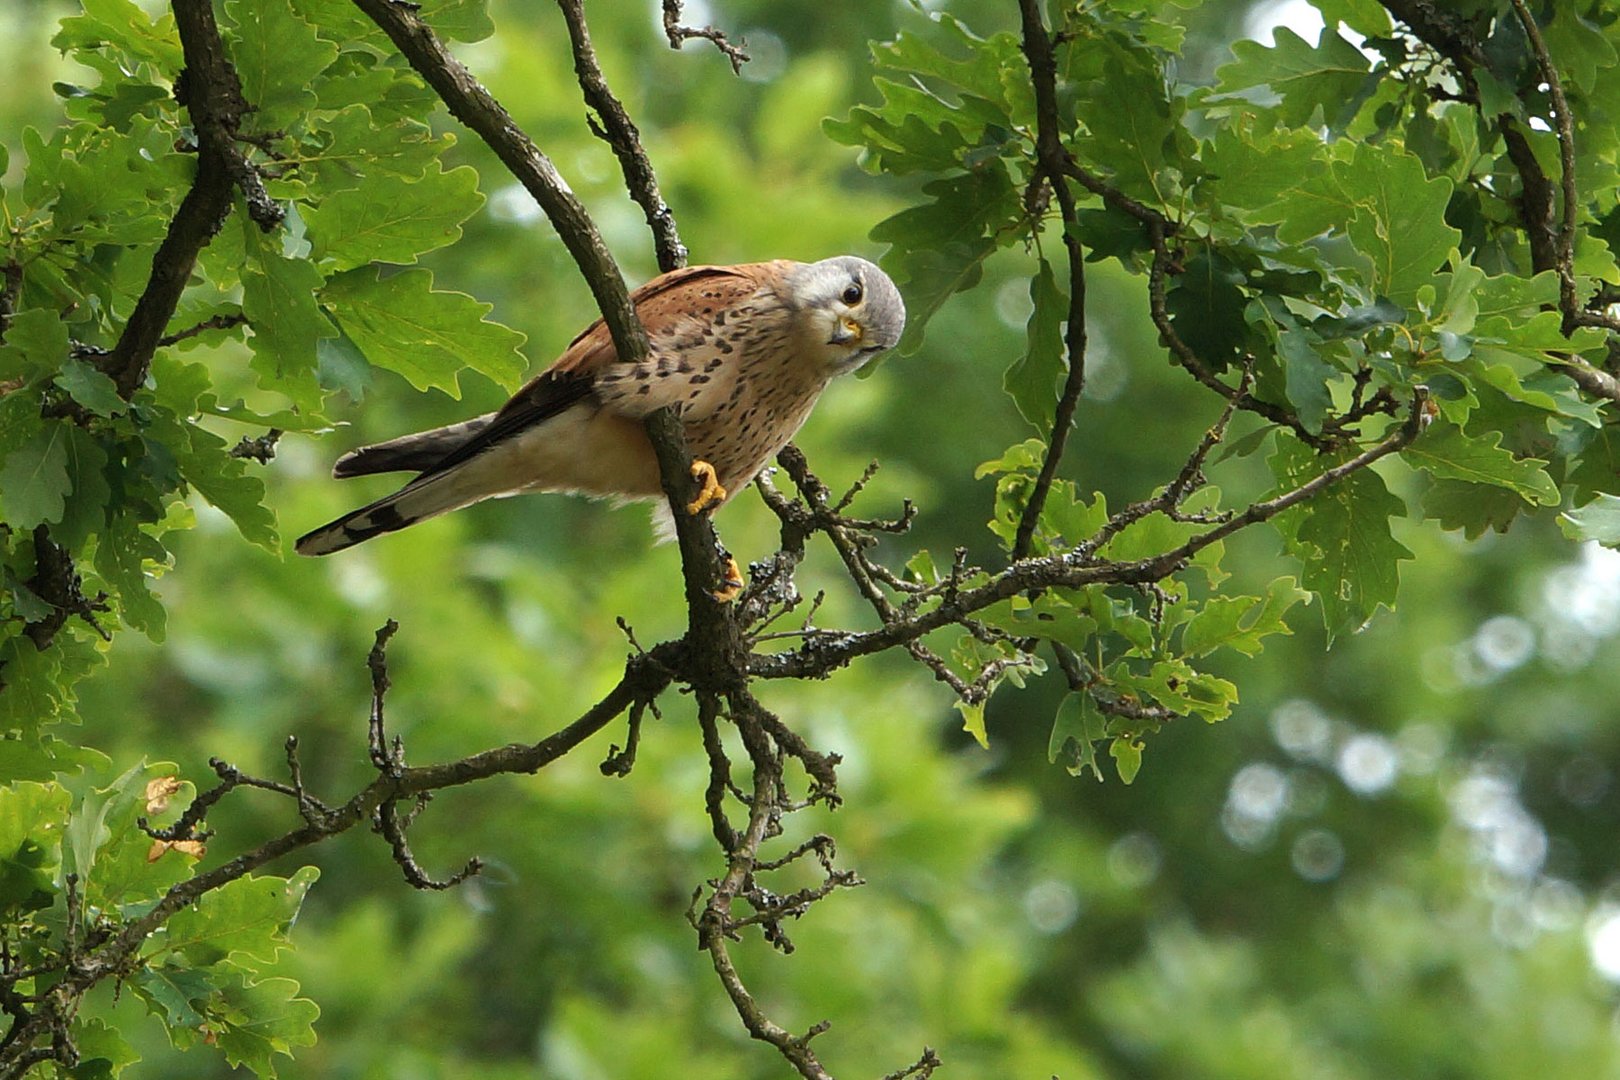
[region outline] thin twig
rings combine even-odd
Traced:
[[[640,143],[639,131],[605,80],[591,41],[583,9],[583,0],[557,0],[568,26],[577,77],[587,104],[600,117],[602,128],[592,128],[612,149],[620,164],[629,193],[642,209],[653,236],[660,270],[666,272],[685,266],[689,253],[680,238],[672,211],[662,198],[652,166]]]
[[[732,905],[746,887],[754,869],[754,856],[770,831],[776,811],[775,794],[781,770],[768,756],[755,754],[754,759],[754,784],[748,826],[730,849],[726,873],[714,885],[713,892],[696,920],[700,947],[709,953],[715,971],[751,1037],[772,1044],[801,1076],[809,1080],[833,1080],[809,1045],[812,1038],[827,1029],[825,1024],[815,1025],[804,1036],[796,1036],[770,1019],[746,987],[731,958],[726,941],[735,934],[737,924],[732,915]],[[745,742],[749,733],[744,729]]]
[[[248,320],[241,311],[232,313],[215,315],[198,323],[172,334],[166,335],[157,340],[158,347],[167,347],[196,336],[208,330],[227,330],[246,324]]]
[[[445,879],[435,879],[420,866],[409,846],[405,831],[406,823],[398,813],[398,800],[390,799],[383,802],[373,814],[373,827],[389,844],[393,859],[401,869],[406,882],[416,889],[427,891],[441,891],[453,888],[481,872],[484,863],[476,856],[469,859],[462,869]],[[424,793],[418,796],[418,808],[425,803],[428,796]]]
[[[735,74],[740,74],[742,65],[752,59],[746,51],[746,41],[741,40],[736,44],[731,43],[726,35],[712,26],[692,27],[681,25],[683,0],[662,0],[663,28],[671,48],[679,50],[687,40],[696,39],[708,40],[729,60]]]

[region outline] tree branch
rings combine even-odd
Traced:
[[[266,232],[280,225],[284,212],[267,196],[258,172],[237,146],[236,132],[249,104],[243,99],[240,80],[226,53],[212,9],[212,0],[173,0],[172,5],[186,65],[176,84],[176,97],[189,111],[198,142],[197,174],[168,228],[153,261],[150,277],[115,346],[98,364],[114,381],[120,394],[127,400],[144,381],[155,351],[184,291],[199,253],[221,229],[230,213],[234,189],[242,189],[251,216]]]
[[[367,820],[374,820],[412,884],[424,888],[449,887],[478,869],[477,859],[448,881],[434,881],[417,866],[403,835],[410,818],[394,809],[398,801],[497,775],[534,772],[557,760],[633,705],[651,701],[671,682],[667,662],[677,656],[680,646],[666,645],[628,659],[623,678],[607,696],[573,722],[535,744],[512,744],[433,766],[405,768],[397,739],[390,750],[382,728],[382,698],[388,686],[385,646],[395,627],[392,621],[379,632],[368,663],[373,677],[373,698],[368,727],[378,777],[342,804],[331,807],[304,792],[293,743],[287,748],[292,784],[252,777],[221,761],[213,762],[222,783],[198,795],[173,827],[150,832],[164,841],[194,840],[204,835],[203,818],[237,787],[261,788],[296,801],[303,824],[221,865],[172,886],[144,915],[123,924],[93,947],[76,945],[55,970],[61,977],[0,1048],[0,1076],[21,1076],[30,1061],[61,1060],[51,1052],[39,1057],[39,1043],[65,1027],[85,993],[101,981],[125,974],[152,934],[174,914],[217,889],[277,859],[340,834]]]
[[[686,265],[688,251],[679,236],[672,211],[662,198],[652,166],[640,143],[639,131],[620,102],[611,91],[602,72],[589,36],[583,9],[583,0],[557,0],[568,26],[577,77],[587,104],[600,118],[601,128],[593,120],[591,129],[612,148],[620,164],[630,195],[643,210],[653,237],[660,270],[666,272]]]
[[[1087,543],[1074,551],[1018,561],[971,588],[949,591],[938,605],[897,619],[876,630],[859,633],[823,632],[810,634],[797,650],[751,656],[748,671],[756,678],[821,678],[860,657],[908,643],[936,630],[964,622],[976,612],[1030,590],[1097,585],[1141,585],[1159,581],[1183,568],[1198,552],[1248,526],[1265,521],[1309,499],[1340,480],[1413,443],[1431,417],[1427,391],[1420,387],[1406,421],[1376,444],[1296,488],[1270,499],[1252,504],[1242,512],[1160,554],[1127,562],[1097,559]]]
[[[1620,332],[1620,323],[1605,315],[1584,310],[1576,293],[1576,283],[1573,268],[1575,234],[1579,200],[1577,187],[1573,119],[1560,76],[1552,60],[1541,32],[1524,0],[1512,0],[1513,8],[1528,39],[1542,80],[1547,86],[1553,109],[1553,122],[1559,145],[1561,179],[1562,215],[1556,238],[1555,264],[1560,283],[1560,303],[1566,336],[1581,326],[1597,326]]]
[[[1084,253],[1076,232],[1077,211],[1073,193],[1066,182],[1065,171],[1069,156],[1061,141],[1056,93],[1056,64],[1050,35],[1046,31],[1036,0],[1020,0],[1023,50],[1030,68],[1036,102],[1038,171],[1033,183],[1049,183],[1059,206],[1063,241],[1068,256],[1070,291],[1065,335],[1067,376],[1057,407],[1044,462],[1021,516],[1011,554],[1015,561],[1029,555],[1043,508],[1062,458],[1085,381],[1085,355],[1086,345]]]

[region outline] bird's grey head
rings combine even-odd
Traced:
[[[864,259],[848,255],[834,257],[800,267],[788,281],[793,305],[806,314],[813,344],[822,346],[825,355],[837,374],[855,370],[878,354],[894,347],[900,341],[906,317],[903,300],[893,282],[879,267]]]

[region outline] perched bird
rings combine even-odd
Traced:
[[[607,329],[600,319],[578,336],[557,360],[493,414],[355,450],[338,459],[332,472],[337,479],[400,470],[420,473],[403,488],[300,537],[295,548],[302,555],[321,556],[488,498],[538,491],[576,492],[628,501],[661,498],[659,469],[642,420],[666,404],[678,409],[703,493],[687,508],[692,514],[722,503],[751,480],[797,432],[828,383],[898,343],[906,319],[902,300],[893,283],[876,265],[854,256],[840,256],[809,264],[785,260],[740,265],[687,267],[658,276],[629,294],[649,337],[650,355],[643,363],[621,363]]]

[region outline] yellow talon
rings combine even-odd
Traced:
[[[714,599],[721,603],[729,603],[736,599],[743,589],[744,585],[740,569],[734,558],[728,555],[726,560],[725,575],[721,588],[711,593]]]
[[[719,482],[714,467],[706,461],[696,459],[691,465],[691,476],[702,485],[696,498],[687,505],[688,513],[694,516],[728,498],[728,492]],[[739,575],[733,574],[734,579]]]

